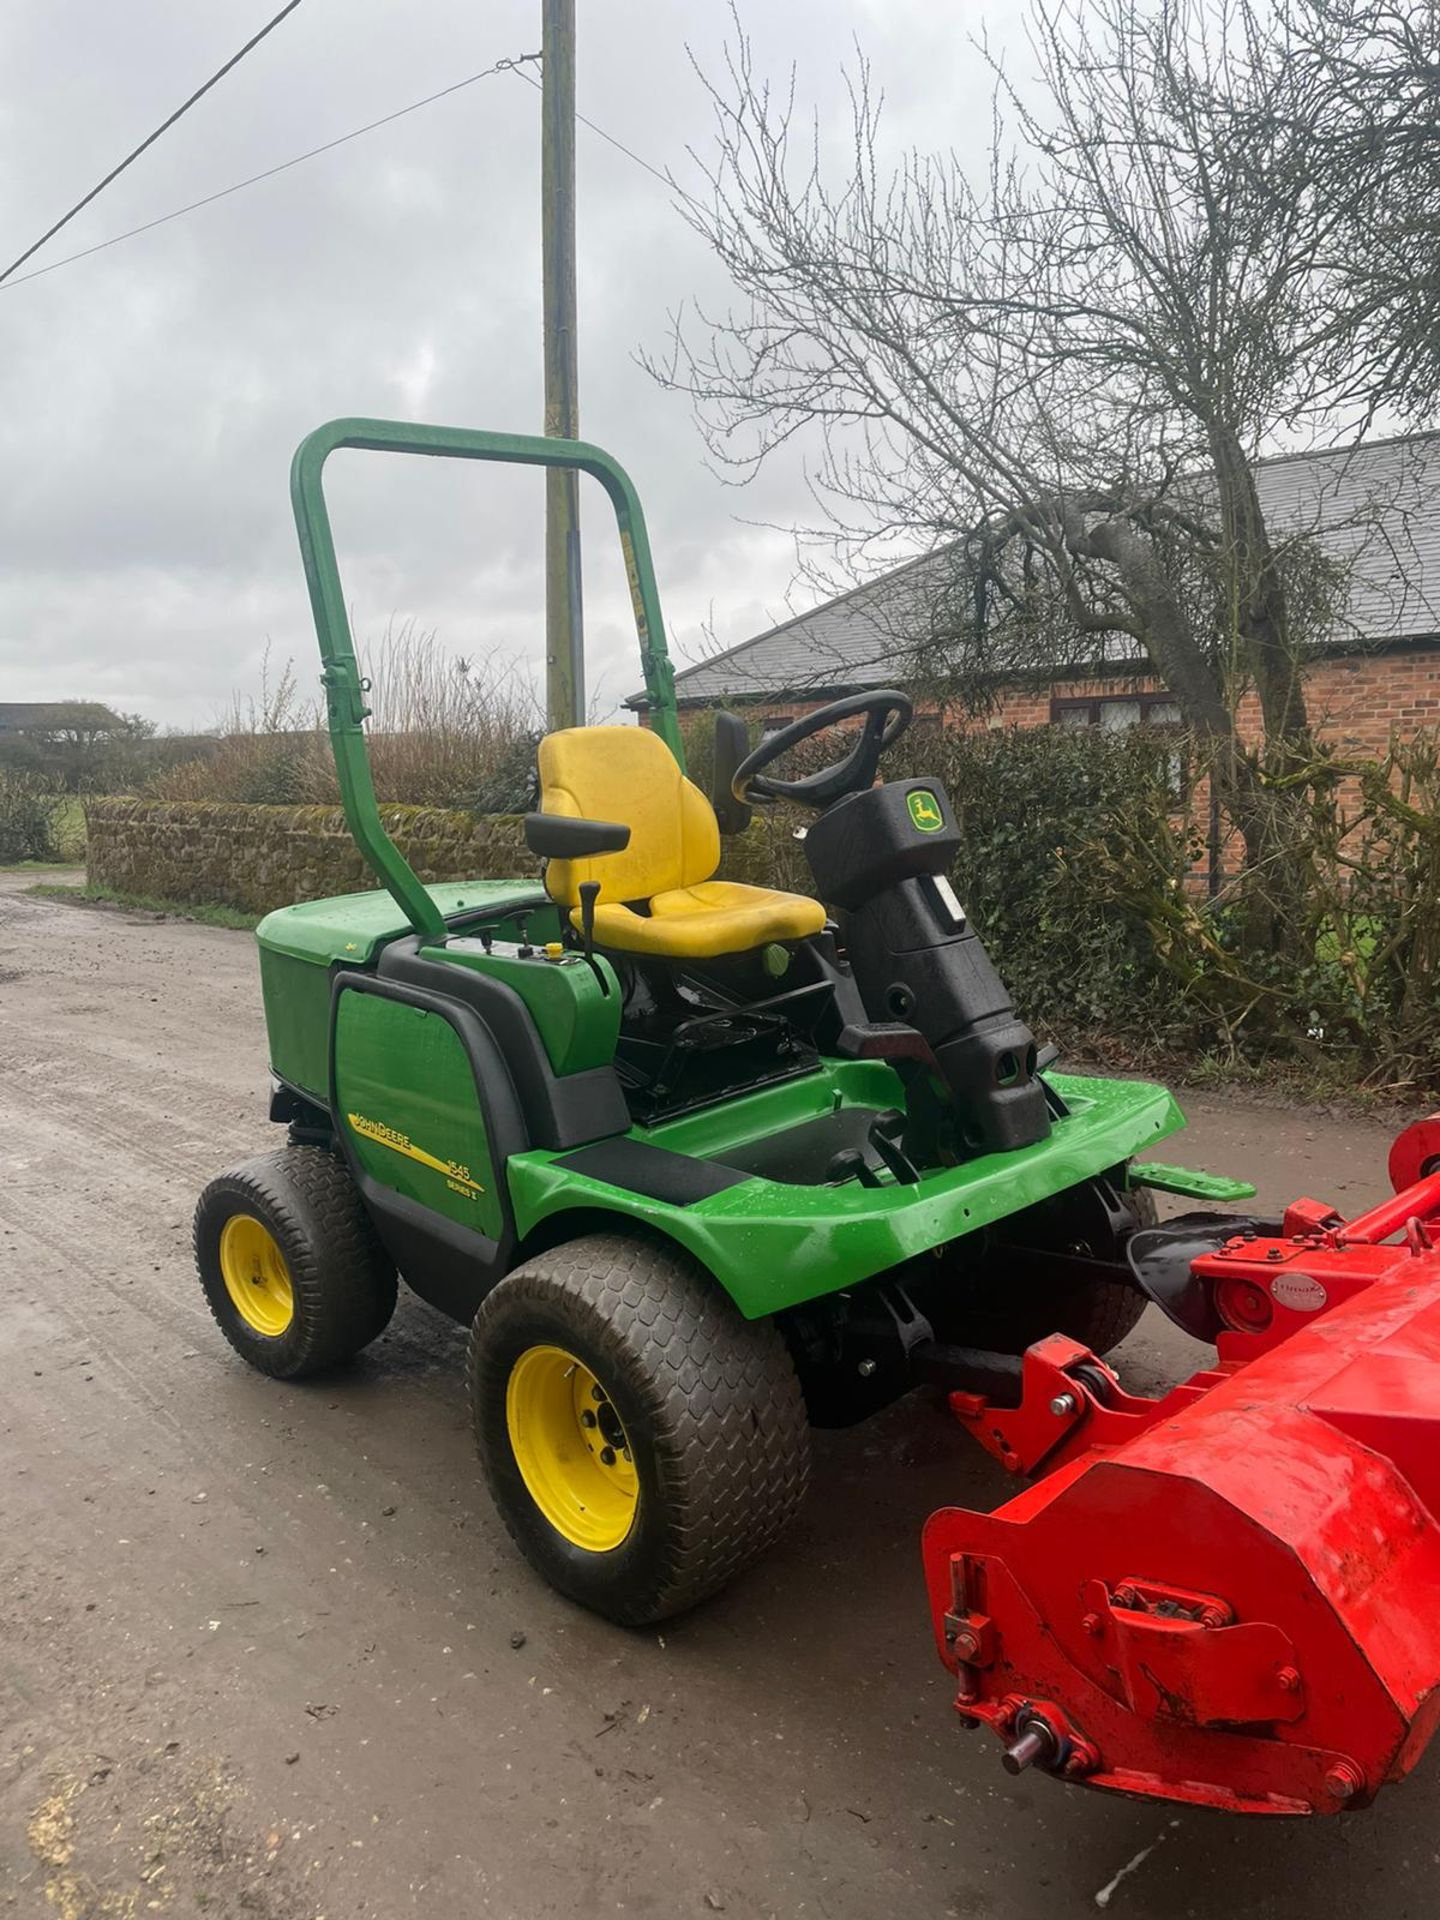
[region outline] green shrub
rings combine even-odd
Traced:
[[[11,865],[29,861],[56,862],[64,856],[61,834],[62,798],[53,782],[37,773],[0,771],[0,864]]]

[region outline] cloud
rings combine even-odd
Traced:
[[[288,458],[305,431],[334,414],[383,414],[526,431],[540,426],[538,93],[503,74],[239,196],[0,295],[0,690],[10,699],[96,697],[174,725],[208,724],[234,687],[254,685],[266,646],[310,675],[314,646],[287,499]],[[652,177],[581,127],[578,188],[582,430],[629,465],[647,503],[663,601],[678,656],[698,657],[709,629],[731,642],[785,614],[794,556],[786,538],[743,522],[805,518],[808,502],[794,464],[738,495],[709,473],[685,402],[656,391],[632,355],[664,339],[667,313],[695,295],[724,299],[718,268]],[[388,0],[311,0],[32,264],[43,265],[539,43],[534,0],[438,0],[405,9]],[[0,224],[8,260],[260,24],[256,1],[9,0],[0,29]],[[461,654],[500,650],[540,666],[543,623],[542,486],[539,477],[348,454],[333,462],[333,509],[345,578],[361,636],[411,615]],[[839,69],[859,33],[908,133],[948,144],[977,82],[965,35],[975,10],[940,17],[917,0],[787,0],[751,20],[761,63],[778,73],[799,61],[801,91],[840,125]],[[688,175],[685,146],[709,142],[709,110],[684,42],[714,69],[727,24],[724,9],[590,2],[579,9],[579,105],[653,164]],[[616,702],[637,683],[627,597],[603,498],[584,517],[590,680]]]

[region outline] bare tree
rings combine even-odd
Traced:
[[[1288,51],[1279,105],[1292,127],[1307,127],[1314,156],[1313,191],[1331,213],[1333,241],[1326,258],[1326,309],[1336,370],[1368,418],[1385,406],[1412,420],[1433,417],[1440,404],[1440,7],[1435,0],[1282,0],[1278,28]]]
[[[0,752],[0,759],[15,758],[60,781],[70,791],[81,792],[110,777],[117,766],[155,734],[155,724],[136,714],[118,714],[99,702],[76,700],[35,707],[22,732]]]
[[[743,33],[711,89],[719,142],[689,216],[728,269],[743,298],[732,312],[679,316],[670,353],[649,363],[663,383],[692,395],[713,456],[744,473],[798,437],[817,447],[814,487],[839,528],[947,547],[953,561],[930,634],[943,660],[1002,671],[1091,667],[1125,653],[1147,659],[1205,744],[1252,870],[1279,879],[1312,755],[1302,669],[1308,648],[1334,606],[1323,567],[1295,541],[1279,550],[1256,491],[1256,459],[1332,420],[1354,385],[1324,299],[1349,215],[1319,188],[1325,131],[1297,106],[1285,25],[1251,0],[1033,0],[1027,21],[1037,74],[1023,88],[999,70],[989,172],[976,184],[953,153],[907,155],[888,171],[880,162],[880,105],[863,59],[851,80],[853,150],[835,176],[797,114],[794,82],[778,91],[757,74]],[[1235,709],[1248,688],[1257,693],[1264,738],[1250,744],[1236,730]]]

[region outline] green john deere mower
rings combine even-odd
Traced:
[[[345,420],[311,434],[293,463],[292,494],[324,667],[328,720],[348,823],[384,890],[288,907],[258,930],[273,1082],[271,1117],[288,1128],[288,1144],[215,1179],[200,1198],[194,1235],[201,1280],[222,1332],[252,1366],[286,1379],[350,1358],[386,1328],[398,1280],[471,1328],[467,1376],[480,1462],[505,1525],[533,1565],[563,1592],[623,1624],[654,1622],[710,1594],[778,1538],[803,1501],[810,1425],[850,1423],[922,1383],[983,1394],[1015,1379],[1026,1345],[1057,1330],[1103,1354],[1133,1327],[1146,1303],[1125,1256],[1155,1186],[1216,1199],[1251,1189],[1132,1158],[1184,1124],[1163,1088],[1054,1073],[1013,1008],[948,878],[964,847],[938,781],[881,781],[884,754],[912,717],[907,696],[889,689],[831,703],[751,748],[743,721],[718,716],[713,802],[687,779],[644,519],[629,478],[587,443]],[[385,832],[368,771],[364,701],[321,483],[326,458],[343,448],[580,469],[598,479],[615,506],[653,727],[586,726],[549,735],[538,747],[541,807],[525,821],[533,877],[424,887]],[[778,797],[812,810],[806,841],[816,898],[716,880],[721,835],[744,831],[753,806]],[[767,771],[802,740],[838,741],[833,764],[789,780]]]

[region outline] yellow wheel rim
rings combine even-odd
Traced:
[[[570,1544],[596,1553],[618,1549],[631,1532],[638,1506],[639,1484],[628,1438],[607,1392],[593,1373],[573,1355],[558,1346],[537,1345],[520,1354],[507,1383],[506,1412],[509,1440],[526,1487],[546,1521]]]
[[[290,1272],[278,1244],[268,1229],[254,1216],[238,1214],[228,1219],[221,1233],[219,1248],[220,1271],[229,1297],[246,1325],[263,1336],[278,1337],[288,1329],[294,1317],[294,1295]]]

